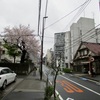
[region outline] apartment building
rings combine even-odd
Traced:
[[[70,68],[72,63],[73,63],[73,59],[77,50],[78,50],[78,48],[82,41],[83,42],[99,43],[100,43],[100,28],[96,28],[95,25],[94,19],[90,18],[81,17],[76,23],[74,23],[70,26],[70,30],[66,32],[62,32],[56,33],[54,35],[54,52],[56,61],[58,61],[58,60],[61,54],[62,63],[61,63],[62,65],[61,66],[65,67]]]
[[[96,42],[96,39],[91,37],[95,34],[95,28],[94,30],[95,24],[94,19],[81,17],[77,22],[78,23],[73,23],[70,28],[71,35],[70,39],[71,37],[71,41],[72,49],[71,47],[72,51],[72,60],[74,56],[82,40],[83,41],[92,42]]]
[[[61,59],[61,67],[64,67],[65,65],[64,66],[65,62],[65,58],[64,60],[65,56],[64,57],[65,52],[65,32],[61,32],[59,33],[55,33],[54,36],[54,52],[56,64],[58,65],[58,60]]]
[[[65,66],[68,68],[70,68],[70,64],[71,54],[71,40],[70,36],[71,38],[70,34],[71,35],[70,31],[67,31],[65,34],[65,49],[64,54],[65,52],[64,56],[65,60]]]

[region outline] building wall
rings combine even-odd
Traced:
[[[7,49],[2,46],[3,44],[4,43],[2,37],[0,40],[0,47],[2,50],[2,52],[0,54],[0,61],[3,59],[5,59],[9,61],[10,62],[14,62],[14,58],[8,55],[7,53]],[[20,57],[16,57],[16,62],[19,63],[20,61]]]
[[[96,43],[100,43],[100,28],[98,28],[95,30],[96,36],[93,37],[96,39]]]
[[[62,61],[61,66],[64,66],[64,61],[65,63],[64,58],[64,56],[65,52],[64,54],[65,50],[65,32],[61,32],[59,33],[55,33],[54,38],[54,49],[55,59],[58,60],[61,55],[61,61],[62,59],[61,63]]]
[[[81,41],[97,43],[100,43],[100,28],[95,29],[94,26],[95,28],[95,24],[94,19],[82,17],[75,23],[74,23],[70,26],[70,30],[66,32],[56,33],[55,32],[54,39],[54,51],[56,59],[58,56],[59,58],[59,52],[61,52],[63,57],[64,57],[64,63],[65,67],[67,63],[69,68],[70,68],[70,63],[72,63],[73,59],[74,56],[81,42]]]
[[[77,24],[78,24],[78,26],[81,34],[80,34],[80,38],[82,34],[82,41],[87,41],[87,42],[96,42],[95,38],[91,38],[93,34],[94,35],[95,34],[95,29],[94,28],[95,27],[95,22],[94,22],[94,19],[91,19],[91,18],[84,18],[84,17],[82,17],[78,20]],[[90,30],[91,30],[91,31]],[[90,31],[90,32],[89,32]]]
[[[71,44],[70,40],[71,42],[70,38],[71,40],[70,36],[71,38],[70,34],[71,36],[70,31],[67,31],[65,34],[65,52],[64,56],[65,60],[65,66],[69,68],[70,68],[71,55],[71,45],[70,42]]]
[[[47,51],[46,58],[46,65],[51,66],[53,62],[54,58],[53,57],[53,53],[52,49],[48,49]]]
[[[95,29],[92,28],[96,27],[95,26],[94,19],[81,17],[77,22],[78,23],[73,23],[70,28],[71,34],[71,38],[72,52],[72,60],[82,40],[83,41],[92,42],[96,42],[96,39],[91,37],[95,35]],[[92,29],[94,30],[90,31]]]

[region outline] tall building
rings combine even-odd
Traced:
[[[72,59],[74,55],[75,55],[76,51],[78,48],[81,42],[82,41],[95,42],[97,41],[93,38],[90,37],[94,34],[95,34],[95,29],[94,28],[95,26],[94,19],[82,17],[76,22],[78,23],[73,23],[70,28],[71,33],[71,37],[69,38],[71,38],[72,52]]]
[[[61,59],[61,67],[64,67],[64,63],[65,63],[64,59],[65,47],[65,32],[61,32],[59,33],[55,33],[54,38],[54,49],[55,61],[58,62],[58,59]]]
[[[65,50],[64,54],[65,62],[65,66],[68,68],[70,68],[70,64],[71,54],[71,40],[70,36],[71,38],[70,34],[71,35],[70,31],[67,31],[65,34]]]
[[[65,61],[65,63],[69,65],[67,66],[70,67],[70,65],[73,61],[73,58],[81,42],[89,42],[96,43],[100,43],[100,37],[99,33],[100,35],[100,31],[99,27],[98,29],[95,29],[95,24],[94,19],[82,17],[76,22],[78,23],[73,23],[70,27],[70,31],[66,32],[65,39],[66,43],[65,41],[65,54],[66,55],[64,56],[67,56],[67,60],[66,61],[66,57],[65,58],[66,63]]]
[[[70,26],[70,30],[66,32],[56,33],[55,32],[54,39],[54,51],[56,62],[58,58],[59,59],[61,53],[62,62],[62,66],[65,67],[70,68],[72,63],[73,63],[73,58],[75,54],[78,49],[78,48],[81,43],[81,42],[85,42],[100,43],[100,28],[97,28],[96,30],[95,25],[94,19],[90,18],[81,17],[76,23],[74,23]]]

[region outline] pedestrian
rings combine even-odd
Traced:
[[[93,76],[96,76],[96,71],[95,67],[92,67],[93,71]]]
[[[93,77],[93,73],[92,62],[90,62],[89,65],[89,74],[92,78]]]
[[[34,65],[33,71],[33,75],[36,76],[36,71],[37,69]]]
[[[93,77],[93,67],[92,67],[94,59],[90,54],[89,56],[89,68],[90,76]]]

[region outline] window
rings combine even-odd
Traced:
[[[80,56],[83,56],[83,51],[80,51]]]
[[[6,68],[5,70],[4,68],[1,72],[1,74],[6,74],[7,72]]]
[[[87,55],[87,50],[84,50],[84,55]]]
[[[7,69],[3,69],[1,72],[1,74],[4,74],[11,73],[11,70]]]

